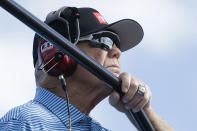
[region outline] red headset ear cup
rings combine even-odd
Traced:
[[[55,57],[56,54],[60,52],[57,48],[47,41],[43,39],[40,41],[38,55],[39,60],[42,65],[41,67],[45,65],[44,70],[45,68],[45,71],[51,70],[47,73],[50,75],[55,76],[60,76],[58,75],[64,74],[65,76],[69,76],[75,71],[76,65],[75,61],[68,56],[66,55],[65,54],[63,60],[59,62],[56,62]]]
[[[64,74],[65,76],[69,76],[75,71],[76,65],[75,61],[68,56],[66,55],[64,55],[64,57],[63,61],[56,65],[58,66],[54,67],[54,71],[55,69],[57,73],[58,71],[61,72],[57,75]]]

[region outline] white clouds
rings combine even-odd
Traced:
[[[192,34],[193,33],[197,33],[195,29],[193,29],[195,18],[192,18],[193,14],[191,14],[187,8],[182,7],[175,3],[171,2],[163,2],[163,4],[160,0],[159,3],[157,2],[152,5],[147,12],[144,12],[144,20],[146,20],[142,22],[145,32],[144,42],[147,49],[152,51],[156,53],[157,54],[161,54],[166,55],[173,52],[178,47],[183,45],[181,44],[189,44],[187,43],[183,42],[189,38],[187,36]],[[195,37],[191,38],[189,39],[195,39]]]
[[[26,38],[22,39],[17,37],[3,37],[5,38],[0,37],[0,61],[1,59],[0,70],[1,74],[0,75],[1,84],[0,99],[1,106],[0,111],[0,116],[1,116],[5,113],[11,108],[17,105],[23,104],[24,103],[33,98],[35,92],[35,88],[33,72],[32,58],[31,51],[32,46],[31,44],[27,44]]]

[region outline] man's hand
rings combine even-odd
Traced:
[[[110,104],[115,107],[115,108],[121,112],[124,112],[132,123],[138,128],[138,127],[132,117],[128,114],[128,110],[132,109],[133,112],[137,112],[141,110],[143,108],[149,118],[155,129],[155,130],[160,131],[174,131],[174,129],[159,116],[152,108],[150,104],[151,102],[152,95],[150,89],[146,84],[127,73],[121,73],[119,77],[122,81],[122,87],[121,85],[122,92],[126,93],[125,94],[121,99],[120,96],[115,90],[110,96],[109,99]],[[144,95],[138,93],[139,87],[140,86],[141,86],[145,87],[145,91]]]
[[[121,89],[124,94],[125,92],[125,94],[121,99],[120,96],[115,90],[110,96],[109,99],[109,103],[113,106],[118,110],[122,112],[126,112],[128,110],[132,109],[133,112],[137,112],[141,110],[142,109],[149,109],[151,105],[150,106],[152,95],[149,87],[141,81],[131,76],[131,75],[127,73],[123,73],[118,77],[122,80],[122,84]],[[141,86],[145,87],[145,91],[144,95],[136,93],[138,92],[138,87]]]

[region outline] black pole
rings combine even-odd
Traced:
[[[58,33],[53,29],[34,16],[29,12],[25,9],[15,2],[11,0],[0,0],[0,3],[1,7],[8,11],[11,14],[21,21],[41,36],[46,39],[50,42],[54,44],[58,48],[69,56],[89,71],[95,75],[101,80],[105,82],[108,86],[114,89],[119,92],[122,97],[124,95],[120,89],[121,85],[121,82],[115,75],[99,64],[94,60],[88,56],[64,37]],[[144,131],[153,131],[155,130],[150,121],[143,110],[140,111],[136,113],[133,113],[130,109],[129,113],[133,116],[141,130]]]

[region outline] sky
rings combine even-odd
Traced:
[[[197,27],[196,23],[197,19],[197,2],[193,0],[184,1],[172,0],[123,0],[119,1],[105,0],[61,0],[57,1],[51,0],[31,0],[27,1],[19,0],[15,1],[20,4],[40,19],[44,21],[46,14],[53,10],[56,10],[63,6],[90,7],[97,9],[105,18],[110,23],[126,18],[134,19],[142,25],[145,34],[141,43],[130,50],[123,53],[121,57],[122,68],[122,72],[128,72],[134,76],[142,80],[151,88],[152,94],[152,106],[156,112],[174,128],[179,131],[186,131],[195,130],[197,103],[197,90],[196,86],[197,78],[197,63],[196,59],[197,55],[197,36]],[[0,100],[0,118],[9,110],[14,107],[25,103],[34,98],[36,86],[35,87],[34,71],[32,55],[32,46],[34,32],[29,28],[0,7],[0,65],[0,79],[1,83]],[[118,131],[122,130],[127,131],[132,130],[136,130],[131,124],[125,115],[119,112],[109,105],[108,99],[104,99],[90,114],[105,127],[114,131]]]

